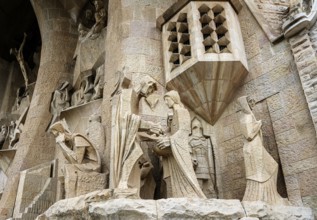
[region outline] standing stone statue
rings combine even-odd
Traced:
[[[208,198],[217,198],[215,187],[216,186],[215,182],[216,182],[214,158],[210,139],[205,137],[203,133],[203,129],[201,121],[195,117],[192,121],[191,126],[192,132],[189,138],[189,144],[192,150],[192,159],[196,176],[200,186],[204,193]]]
[[[53,116],[52,120],[51,121],[51,125],[59,118],[60,114],[62,111],[70,106],[70,96],[69,94],[70,86],[69,82],[65,81],[55,90],[52,98],[50,111]]]
[[[105,8],[104,9],[104,4],[102,0],[94,0],[94,4],[96,11],[94,16],[95,18],[96,23],[95,24],[92,28],[93,32],[93,34],[97,34],[101,32],[101,31],[106,25],[107,14]]]
[[[92,75],[88,75],[90,76],[85,76],[82,80],[80,84],[80,88],[76,91],[73,93],[71,103],[72,106],[75,106],[88,103],[91,99],[93,95],[94,87],[94,85],[92,81]]]
[[[30,102],[30,98],[29,89],[27,89],[23,86],[19,88],[18,87],[16,94],[15,102],[11,109],[12,113],[16,113],[20,114],[28,107],[29,107]]]
[[[20,46],[19,50],[18,50],[15,48],[11,48],[9,53],[15,55],[17,60],[19,63],[23,76],[25,83],[25,87],[27,90],[28,84],[28,73],[26,64],[24,58],[23,53],[23,49],[26,41],[26,37],[27,37],[26,33],[24,33],[24,37],[21,45]]]
[[[60,148],[65,158],[69,162],[65,166],[65,185],[66,197],[69,198],[77,196],[96,190],[104,188],[105,184],[105,175],[100,174],[101,164],[101,160],[98,152],[91,142],[84,136],[80,134],[76,133],[71,133],[64,119],[55,123],[51,126],[49,130],[56,138],[56,142]]]
[[[8,126],[4,125],[1,126],[0,135],[0,150],[1,150],[7,137],[9,132],[8,131]]]
[[[164,97],[166,103],[169,108],[173,109],[173,114],[171,122],[170,135],[165,137],[161,137],[158,141],[158,148],[155,150],[157,154],[163,156],[163,177],[167,187],[167,198],[176,197],[202,198],[206,198],[200,187],[196,177],[192,162],[191,153],[191,148],[189,145],[189,138],[191,123],[189,112],[183,105],[180,99],[179,93],[173,90],[166,93]]]
[[[17,142],[18,142],[24,126],[22,122],[17,121],[12,123],[14,123],[14,128],[11,133],[10,136],[9,149],[15,149],[16,147]]]
[[[94,19],[92,10],[88,9],[84,11],[84,15],[82,20],[81,21],[78,26],[78,30],[80,39],[83,39],[87,34],[92,26],[94,25],[95,21]]]
[[[250,107],[247,95],[242,97],[238,98],[238,102],[241,108],[240,117],[240,128],[244,137],[244,145],[243,149],[247,181],[246,190],[242,201],[263,201],[273,205],[283,205],[287,204],[287,201],[281,197],[277,191],[277,185],[278,164],[266,150],[263,145],[263,140],[261,128],[262,124],[262,121],[257,121]]]
[[[140,116],[138,116],[138,108],[140,99],[149,95],[154,92],[156,87],[154,81],[150,77],[146,77],[142,80],[146,81],[141,88],[137,92],[131,88],[120,88],[122,83],[123,86],[124,81],[121,76],[120,82],[117,87],[115,93],[117,94],[113,99],[113,105],[114,119],[112,133],[112,140],[110,174],[110,188],[117,188],[121,190],[128,189],[140,190],[141,184],[141,173],[143,169],[143,165],[148,167],[148,163],[141,161],[143,155],[143,151],[140,145],[140,141],[138,137],[138,132],[147,132],[150,134],[156,134],[158,135],[162,132],[160,126],[153,123],[142,120]]]
[[[79,24],[78,29],[80,36],[80,40],[84,41],[89,38],[92,39],[96,39],[100,34],[102,30],[106,25],[107,19],[107,13],[104,6],[104,2],[101,0],[93,0],[93,3],[95,7],[95,11],[94,16],[95,23],[88,32],[87,30],[87,26],[89,26],[82,23]],[[86,15],[86,19],[92,20],[89,16],[88,18],[86,13]]]
[[[92,98],[92,100],[94,100],[98,99],[102,97],[103,88],[104,84],[104,65],[102,65],[98,68],[97,68],[95,77],[94,82],[94,92]]]

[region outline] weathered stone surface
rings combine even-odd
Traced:
[[[261,219],[265,220],[268,219],[281,220],[279,219],[313,220],[312,209],[304,207],[280,206],[271,206],[263,202],[244,202],[242,203],[238,200],[202,199],[175,198],[156,200],[124,199],[126,198],[116,199],[109,199],[114,194],[109,190],[98,191],[82,196],[58,201],[45,212],[36,219],[39,220],[62,219],[125,219],[129,220],[150,219],[239,219],[250,220]]]
[[[125,219],[129,220],[150,219],[239,219],[246,216],[241,203],[237,200],[198,199],[178,198],[155,200],[125,199],[112,199],[105,201],[110,192],[109,190],[104,190],[102,191],[98,191],[82,196],[70,199],[60,200],[52,206],[43,214],[37,218],[38,220],[59,219]]]
[[[158,219],[238,219],[244,217],[244,211],[239,200],[227,200],[205,199],[206,200],[198,199],[192,199],[180,198],[178,199],[174,199],[158,200],[157,203],[158,215]]]
[[[146,220],[157,219],[157,215],[156,202],[153,200],[142,200],[120,199],[114,199],[116,200],[111,200],[104,202],[97,203],[93,203],[89,205],[89,216],[93,219],[114,219],[118,218],[121,219],[142,220]]]
[[[266,219],[284,220],[285,219],[307,220],[313,220],[314,218],[313,214],[311,209],[306,207],[281,206],[271,206],[263,202],[258,201],[256,202],[242,202],[242,204],[248,217],[253,217],[265,220]]]

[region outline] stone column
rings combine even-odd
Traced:
[[[297,35],[294,36],[289,39],[289,43],[290,43],[294,58],[304,91],[310,112],[316,131],[317,131],[317,92],[316,88],[317,82],[317,63],[316,52],[313,46],[309,33],[309,31],[305,29]]]
[[[296,14],[290,15],[288,20],[284,23],[283,28],[284,34],[290,44],[296,67],[298,72],[302,88],[308,105],[308,109],[315,129],[315,136],[317,132],[317,25],[316,21],[317,13],[316,14],[317,4],[313,3],[311,10],[309,12],[304,10],[304,8],[298,8],[295,10]],[[291,161],[288,159],[283,165],[288,194],[291,195],[290,200],[296,200],[298,205],[304,204],[303,205],[312,207],[317,216],[317,193],[316,189],[317,183],[316,142],[316,138],[311,138],[304,142],[297,142],[287,147],[289,148],[294,147],[290,150],[284,147],[279,148],[282,157],[294,159],[298,159],[306,156],[306,158],[299,161]],[[306,129],[310,124],[302,122]],[[301,117],[304,122],[304,113]],[[302,157],[295,158],[298,154]]]
[[[61,81],[66,80],[70,80],[73,54],[76,46],[77,34],[76,29],[72,28],[72,23],[67,13],[58,0],[31,0],[32,4],[37,17],[42,39],[42,43],[41,60],[34,92],[24,127],[24,132],[21,136],[17,147],[17,151],[14,159],[9,169],[8,182],[0,203],[0,218],[6,218],[12,215],[19,179],[20,171],[27,169],[39,164],[53,160],[55,148],[55,140],[46,131],[50,121],[51,117],[49,110],[52,93]]]
[[[114,90],[117,79],[116,72],[123,71],[126,77],[131,80],[132,85],[136,84],[144,75],[150,75],[161,84],[164,86],[162,52],[161,31],[156,28],[156,18],[162,14],[166,9],[176,2],[176,0],[149,0],[145,1],[131,0],[109,0],[108,9],[108,21],[106,43],[105,82],[103,98],[103,103],[102,118],[103,124],[106,129],[106,152],[105,152],[108,169],[110,165],[111,127],[111,95]]]

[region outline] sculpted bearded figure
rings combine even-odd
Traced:
[[[115,120],[113,125],[111,150],[110,181],[110,188],[127,189],[131,188],[139,190],[141,185],[142,170],[149,165],[147,161],[142,160],[143,152],[142,148],[140,146],[140,140],[138,132],[146,132],[150,134],[158,134],[162,132],[160,126],[142,119],[137,114],[140,100],[149,96],[156,90],[156,83],[149,77],[144,77],[137,91],[131,88],[119,88],[122,85],[118,85],[119,90],[113,99],[113,111],[115,114]]]
[[[192,162],[191,153],[191,148],[189,145],[189,135],[191,131],[191,122],[189,113],[187,109],[185,109],[180,99],[178,92],[172,90],[166,93],[164,97],[166,103],[169,108],[173,109],[173,115],[170,127],[170,136],[162,137],[158,140],[158,149],[156,149],[156,154],[163,156],[163,177],[167,187],[167,198],[176,197],[202,198],[206,198],[200,187],[196,177]]]
[[[247,96],[243,96],[238,99],[238,102],[241,108],[240,117],[240,126],[242,133],[244,137],[244,146],[243,148],[247,182],[246,189],[243,199],[243,201],[263,201],[268,203],[272,205],[283,205],[287,204],[287,201],[281,197],[277,191],[277,185],[278,164],[266,150],[263,145],[263,140],[261,128],[263,122],[257,121],[249,105]]]

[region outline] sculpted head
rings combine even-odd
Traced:
[[[191,127],[192,131],[192,135],[197,136],[202,136],[203,134],[203,129],[201,121],[197,118],[195,117],[192,121]]]
[[[169,108],[171,108],[176,104],[180,106],[181,107],[183,107],[183,105],[181,101],[180,97],[177,91],[173,90],[172,90],[168,92],[164,95],[164,99],[166,104]]]
[[[6,125],[2,125],[1,128],[1,133],[4,134],[7,132],[7,126]]]
[[[94,5],[96,9],[97,12],[101,7],[102,9],[102,1],[100,0],[96,0],[94,1]]]
[[[140,84],[139,93],[142,96],[147,97],[158,89],[157,88],[155,81],[150,77],[149,76],[145,76],[142,80]]]
[[[60,133],[69,134],[71,133],[65,120],[64,119],[55,123],[49,128],[49,132],[51,132],[56,138]]]
[[[239,98],[238,99],[238,103],[241,111],[246,114],[250,114],[252,113],[252,109],[251,109],[255,104],[255,102],[252,98],[251,100],[248,96],[243,96]]]

